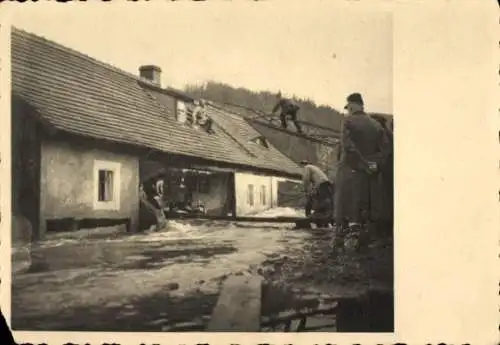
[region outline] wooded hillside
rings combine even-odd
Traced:
[[[270,113],[276,101],[276,95],[266,91],[255,92],[244,88],[236,88],[226,84],[211,81],[203,86],[191,85],[186,86],[185,91],[193,96],[221,102],[227,102],[258,110],[266,113]],[[299,115],[301,120],[313,123],[333,129],[340,129],[341,120],[343,115],[335,109],[325,106],[318,106],[312,101],[307,99],[293,98],[301,107]]]
[[[275,147],[294,161],[298,163],[302,160],[307,160],[319,166],[333,179],[336,171],[336,162],[337,152],[336,148],[322,145],[297,136],[290,135],[284,132],[277,131],[267,127],[252,123],[252,126],[262,134]],[[242,108],[230,107],[234,110],[244,114],[254,115],[256,114],[244,108],[249,108],[266,113],[270,113],[276,101],[276,95],[266,91],[255,92],[242,88],[235,88],[229,85],[215,82],[210,82],[203,86],[190,85],[185,88],[185,91],[196,98],[203,98],[223,103],[229,103],[242,106]],[[299,120],[306,121],[326,127],[339,130],[340,128],[343,115],[331,107],[317,106],[311,100],[294,98],[301,108],[299,114]],[[295,130],[293,124],[290,124],[290,129]]]

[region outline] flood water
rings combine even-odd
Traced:
[[[31,249],[31,265],[29,270],[13,275],[12,302],[13,327],[24,328],[33,325],[44,328],[76,327],[73,315],[64,316],[72,310],[84,315],[83,309],[94,310],[94,314],[106,307],[119,309],[118,315],[131,313],[128,306],[138,303],[142,306],[158,299],[169,298],[169,305],[177,300],[201,299],[198,304],[207,304],[211,297],[219,293],[221,282],[230,274],[256,268],[270,256],[277,255],[285,250],[285,243],[289,245],[295,242],[299,245],[306,234],[288,231],[290,224],[270,227],[220,222],[189,223],[172,221],[167,229],[157,232],[130,235],[108,231],[87,231],[55,235]],[[87,320],[86,326],[99,324],[95,316]],[[160,311],[150,311],[153,317],[158,317]]]
[[[324,242],[324,240],[305,230],[291,230],[293,224],[262,224],[219,222],[181,222],[171,221],[168,228],[158,232],[131,235],[109,229],[99,229],[50,236],[47,240],[31,248],[31,269],[13,275],[12,290],[12,325],[15,330],[43,330],[144,331],[164,331],[174,322],[185,322],[209,318],[221,288],[221,284],[228,275],[241,273],[262,274],[259,270],[271,266],[273,273],[265,275],[266,279],[279,280],[286,276],[287,284],[303,287],[323,287],[306,274],[315,270],[320,272],[324,263],[309,261],[309,266],[305,265],[303,257],[312,253],[311,241]],[[289,209],[279,209],[265,212],[278,215],[297,216],[297,211]],[[331,290],[332,286],[329,282],[323,286]]]

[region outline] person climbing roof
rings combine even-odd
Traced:
[[[294,101],[290,99],[286,98],[285,99],[279,91],[276,97],[277,101],[275,105],[272,110],[272,116],[280,107],[281,111],[280,115],[281,125],[283,129],[287,129],[288,125],[287,121],[287,117],[290,117],[296,128],[299,133],[302,133],[302,129],[298,121],[298,113],[300,106]]]

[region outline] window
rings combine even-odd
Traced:
[[[190,102],[186,102],[181,100],[176,100],[176,117],[177,121],[185,124],[194,128],[201,129],[210,134],[216,133],[214,131],[213,121],[207,112],[206,108],[205,103],[201,103],[197,101]]]
[[[94,209],[113,210],[118,210],[120,206],[120,169],[121,165],[119,163],[106,161],[94,161],[94,199],[93,201]]]
[[[113,200],[113,171],[109,170],[98,170],[98,202],[108,202]]]
[[[176,106],[176,115],[177,121],[184,123],[186,122],[187,116],[187,107],[185,102],[181,101],[178,100]]]
[[[253,206],[254,204],[254,186],[253,184],[249,184],[248,187],[248,196],[247,201],[250,206]]]
[[[264,137],[258,137],[256,138],[252,140],[250,140],[254,143],[266,148],[269,148],[269,145],[267,141]]]
[[[260,196],[260,200],[262,205],[266,205],[266,186],[262,185],[261,188]]]

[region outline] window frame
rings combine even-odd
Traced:
[[[267,205],[267,189],[265,185],[261,185],[260,188],[260,201],[261,205]]]
[[[255,206],[255,188],[254,184],[248,184],[247,187],[247,204],[250,206]]]
[[[175,114],[176,121],[183,124],[187,124],[188,112],[188,105],[185,101],[177,99],[176,101]],[[183,108],[184,119],[182,121],[179,117],[179,109],[182,108]],[[182,106],[184,107],[179,107],[180,104],[184,105]]]
[[[269,149],[269,144],[267,140],[264,136],[260,136],[251,140],[252,143],[257,145],[266,149]]]
[[[93,197],[93,210],[120,210],[120,206],[121,176],[120,177],[121,169],[121,163],[110,161],[94,160],[93,173],[93,184],[94,188]],[[107,201],[99,201],[100,183],[99,176],[101,171],[112,171],[112,196],[111,200]]]

